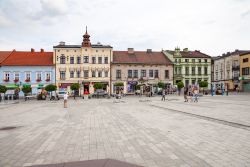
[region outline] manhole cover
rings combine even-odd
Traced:
[[[4,127],[0,128],[0,130],[10,130],[18,128],[14,126],[10,126],[8,127]]]

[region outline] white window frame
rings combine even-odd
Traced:
[[[49,79],[50,82],[51,80],[51,72],[46,72],[45,75],[45,80]],[[48,78],[48,76],[49,76],[49,77]]]
[[[20,73],[18,72],[14,72],[14,80],[17,80],[15,79],[20,80]]]
[[[4,72],[4,77],[3,77],[5,81],[8,77],[8,81],[10,81],[10,72]],[[6,74],[8,74],[7,78],[6,75]]]
[[[25,80],[27,80],[28,78],[27,79],[27,74],[29,74],[29,79],[31,81],[31,72],[25,72]]]
[[[42,79],[42,72],[36,72],[36,80],[40,79],[41,82]],[[40,78],[38,77],[39,75],[40,73]]]

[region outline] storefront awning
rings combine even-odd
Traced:
[[[7,84],[6,87],[8,89],[13,89],[20,88],[15,84]]]

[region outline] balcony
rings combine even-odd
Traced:
[[[240,66],[238,65],[236,66],[232,66],[232,71],[239,71],[240,70]]]
[[[234,76],[233,79],[234,81],[238,81],[239,80],[239,76]]]

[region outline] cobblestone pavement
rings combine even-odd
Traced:
[[[78,100],[69,99],[69,108],[63,109],[63,100],[57,101],[36,101],[36,100],[7,105],[0,105],[0,128],[11,126],[18,128],[6,130],[0,130],[0,167],[15,167],[75,161],[110,158],[148,167],[164,167],[171,166],[187,167],[192,166],[203,167],[210,166],[227,167],[232,166],[239,167],[250,166],[250,95],[233,95],[227,97],[217,96],[213,97],[209,96],[200,98],[198,103],[183,103],[183,97],[173,96],[169,96],[167,101],[162,102],[159,97],[148,98],[144,97],[126,97],[121,100],[109,99],[93,99],[89,100],[77,99]]]

